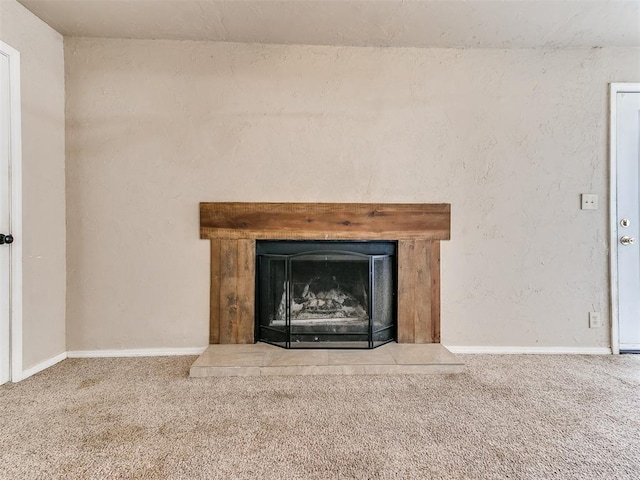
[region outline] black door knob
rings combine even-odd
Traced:
[[[10,234],[6,235],[2,234],[0,234],[0,245],[3,244],[9,244],[13,243],[14,239],[12,235]]]

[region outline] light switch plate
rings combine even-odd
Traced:
[[[597,210],[598,206],[598,194],[589,194],[585,193],[581,195],[581,210]]]

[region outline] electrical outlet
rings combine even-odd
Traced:
[[[604,326],[601,317],[600,312],[589,312],[589,327],[592,328],[600,328]]]
[[[598,206],[598,194],[588,194],[584,193],[586,194],[581,194],[581,209],[586,210],[597,210]]]

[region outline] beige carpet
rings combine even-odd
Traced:
[[[409,478],[476,479],[640,479],[640,355],[630,356],[465,356],[466,372],[460,375],[272,377],[188,379],[187,372],[195,357],[68,360],[21,383],[0,387],[0,479],[98,478],[257,479]]]

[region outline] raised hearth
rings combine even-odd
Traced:
[[[253,345],[210,345],[190,368],[190,377],[247,376],[262,376],[285,375],[289,376],[310,375],[386,375],[409,374],[452,374],[464,372],[464,363],[441,344],[406,344],[390,343],[372,350],[339,350],[331,349],[299,350],[287,350],[263,343],[258,343]]]

